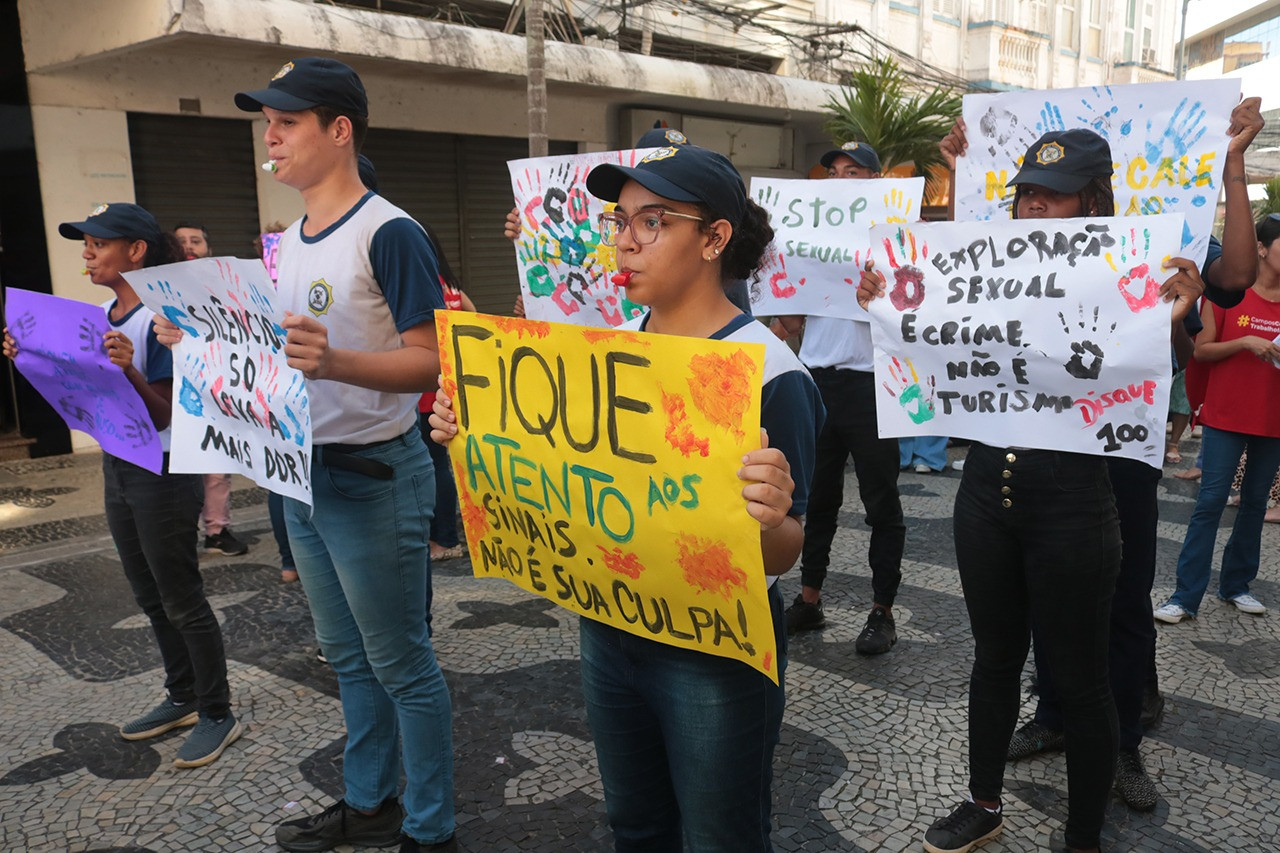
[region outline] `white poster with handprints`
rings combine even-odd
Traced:
[[[183,330],[183,338],[173,347],[174,383],[170,471],[193,473],[239,473],[269,490],[311,505],[312,426],[306,382],[301,372],[287,364],[283,310],[278,307],[274,285],[262,261],[223,257],[197,259],[125,273],[126,278],[145,305]]]
[[[1018,446],[1128,457],[1161,467],[1170,380],[1170,304],[1159,298],[1160,285],[1176,270],[1162,270],[1164,259],[1178,255],[1184,221],[1180,214],[1142,218],[1095,218],[916,224],[872,228],[874,265],[886,275],[886,297],[873,300],[869,309],[875,350],[879,434],[883,437],[941,435],[967,438],[998,446]]]
[[[750,186],[750,196],[768,212],[775,232],[774,243],[751,291],[753,312],[760,316],[811,315],[866,320],[866,313],[856,304],[856,292],[862,266],[870,255],[869,228],[876,224],[912,222],[920,218],[924,178],[852,180],[808,180],[753,177]]]
[[[617,269],[615,249],[601,244],[598,215],[615,207],[591,195],[586,188],[586,178],[594,166],[606,163],[632,167],[654,149],[645,148],[514,160],[507,163],[521,227],[515,243],[519,279],[526,318],[608,328],[616,327],[642,313],[643,307],[626,299],[626,289],[613,281]]]
[[[966,155],[957,159],[956,188],[956,220],[1008,219],[1014,193],[1005,183],[1016,173],[1029,146],[1046,132],[1076,128],[1092,129],[1108,140],[1115,165],[1113,180],[1116,214],[1122,216],[1180,213],[1186,217],[1180,255],[1203,263],[1221,189],[1231,111],[1241,97],[1239,79],[1220,79],[1106,86],[963,96],[963,112],[969,145]]]

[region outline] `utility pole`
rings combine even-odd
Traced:
[[[1190,0],[1183,0],[1181,14],[1181,24],[1179,48],[1179,55],[1177,67],[1176,79],[1180,80],[1184,79],[1186,72],[1186,26],[1188,10]]]
[[[547,114],[547,97],[544,60],[545,36],[543,0],[524,0],[526,7],[527,81],[529,157],[544,157],[548,155]]]

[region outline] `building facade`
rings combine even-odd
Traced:
[[[378,166],[384,195],[436,229],[443,248],[481,310],[505,312],[515,293],[511,251],[501,232],[511,196],[505,162],[527,153],[526,49],[522,19],[505,0],[327,0],[16,0],[18,28],[6,31],[6,49],[22,58],[14,107],[23,117],[35,197],[0,199],[9,220],[19,214],[41,240],[26,240],[20,250],[42,274],[24,274],[21,285],[87,301],[103,299],[84,276],[77,246],[57,236],[57,223],[79,218],[104,201],[136,201],[154,212],[165,228],[190,219],[208,226],[214,254],[253,256],[253,240],[268,224],[291,222],[302,212],[299,197],[258,167],[266,158],[261,121],[234,109],[232,93],[262,86],[285,61],[303,54],[333,54],[357,68],[369,91],[373,114],[365,151]],[[548,129],[554,154],[625,147],[658,119],[732,158],[745,175],[805,176],[827,146],[824,108],[845,73],[876,55],[895,54],[923,86],[949,85],[985,89],[1058,87],[1169,78],[1173,67],[1172,0],[676,0],[543,0],[547,10]],[[13,376],[0,376],[0,433],[39,401],[16,400]],[[0,263],[13,265],[18,257],[7,250]]]

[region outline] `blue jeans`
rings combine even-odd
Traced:
[[[1253,436],[1213,428],[1205,425],[1202,436],[1203,462],[1199,496],[1188,526],[1177,568],[1177,586],[1170,600],[1192,614],[1197,612],[1208,586],[1216,534],[1240,457],[1247,448],[1248,456],[1238,512],[1223,554],[1218,594],[1223,600],[1247,593],[1259,569],[1261,533],[1270,486],[1280,465],[1280,438]]]
[[[160,476],[104,452],[103,461],[105,516],[134,599],[151,623],[166,673],[165,687],[174,702],[196,701],[200,715],[219,719],[229,712],[229,690],[224,645],[220,627],[205,595],[197,555],[198,520],[204,498],[201,475],[168,473],[168,453]]]
[[[773,849],[769,840],[773,751],[779,740],[785,690],[742,662],[661,644],[582,617],[580,621],[582,685],[605,793],[607,813],[618,853],[681,853],[768,853]],[[785,667],[786,640],[781,597],[776,584],[769,591],[781,680]]]
[[[970,447],[956,499],[953,523],[958,568],[975,644],[969,703],[970,790],[975,800],[999,800],[1008,746],[1017,721],[1021,699],[1021,676],[1031,639],[1030,624],[1035,622],[1042,654],[1052,670],[1063,712],[1069,797],[1065,831],[1067,844],[1084,849],[1097,846],[1111,789],[1119,736],[1117,716],[1108,674],[1111,605],[1121,562],[1121,530],[1104,458],[1057,451],[994,448],[977,442]]]
[[[946,450],[948,438],[944,437],[923,436],[919,437],[902,437],[898,438],[899,452],[899,468],[906,468],[918,463],[923,463],[935,471],[940,471],[946,468]]]
[[[436,482],[435,503],[435,510],[430,527],[430,540],[443,548],[452,548],[459,544],[457,525],[457,512],[458,502],[456,486],[446,446],[431,441],[429,436],[430,428],[425,413],[419,413],[419,426],[423,440],[429,450],[435,471]]]
[[[430,571],[427,538],[435,491],[432,464],[416,428],[394,440],[357,451],[358,455],[393,467],[393,479],[382,480],[323,464],[317,452],[312,469],[314,513],[298,500],[286,498],[286,519],[297,568],[307,595],[319,643],[337,675],[348,737],[344,759],[345,799],[351,807],[369,811],[396,794],[402,757],[406,782],[404,833],[422,843],[447,840],[454,832],[453,771],[450,694],[428,636],[425,606]]]

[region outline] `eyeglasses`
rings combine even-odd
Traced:
[[[671,217],[702,222],[706,221],[702,217],[679,213],[661,208],[645,208],[629,217],[615,211],[599,214],[600,240],[604,246],[617,246],[617,240],[622,231],[629,226],[632,239],[639,245],[650,245],[656,241],[660,232],[664,218]]]

